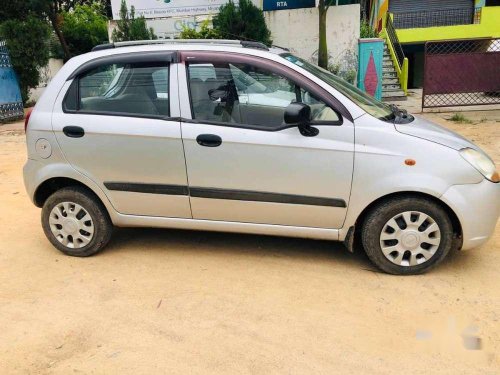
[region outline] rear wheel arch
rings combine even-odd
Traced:
[[[63,188],[70,187],[79,187],[83,189],[88,191],[102,206],[106,208],[106,206],[100,197],[87,185],[78,180],[66,177],[54,177],[46,180],[38,186],[34,194],[33,200],[36,206],[40,208],[44,205],[45,201],[53,194],[57,191]]]

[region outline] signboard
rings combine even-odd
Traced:
[[[263,11],[282,10],[288,9],[307,8],[316,7],[316,0],[264,0],[263,5]]]
[[[173,38],[177,36],[186,28],[188,29],[199,30],[201,24],[208,17],[204,16],[186,16],[184,17],[178,17],[159,19],[150,19],[146,21],[148,29],[150,27],[152,27],[156,35],[161,39],[169,39]]]
[[[205,15],[217,13],[221,6],[229,2],[229,0],[126,0],[129,11],[132,5],[135,9],[135,13],[137,17],[143,16],[146,18],[160,18],[180,16]],[[120,19],[119,14],[121,4],[121,0],[111,0],[113,19],[117,20]]]

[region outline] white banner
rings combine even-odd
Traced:
[[[126,0],[128,8],[130,12],[131,5],[135,7],[135,11],[136,17],[143,16],[146,18],[158,18],[193,15],[212,14],[217,13],[220,7],[230,1],[228,0]],[[120,19],[119,12],[120,12],[121,0],[111,0],[113,19],[117,20]]]

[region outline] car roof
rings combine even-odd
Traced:
[[[208,39],[163,39],[159,40],[148,40],[130,41],[101,44],[94,47],[91,52],[110,50],[116,50],[121,53],[143,51],[180,50],[200,50],[229,51],[225,48],[236,48],[240,53],[245,51],[253,50],[257,50],[269,52],[273,54],[278,54],[290,51],[287,48],[276,46],[269,47],[262,43],[254,41],[232,40]]]
[[[97,45],[91,50],[94,51],[112,48],[116,48],[128,46],[148,45],[169,44],[190,44],[213,45],[227,45],[268,50],[268,47],[263,43],[255,41],[230,40],[228,39],[224,40],[218,39],[158,39],[154,40],[140,40],[116,42]]]
[[[282,60],[280,54],[289,52],[288,50],[280,47],[273,47],[269,48],[262,43],[254,42],[247,42],[236,40],[150,40],[110,43],[97,46],[90,52],[76,56],[69,60],[65,65],[72,66],[74,71],[78,67],[90,61],[119,55],[123,56],[128,54],[147,53],[193,51],[207,51],[215,53],[222,52],[227,52],[243,54],[270,59],[276,61]]]

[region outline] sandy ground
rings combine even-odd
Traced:
[[[32,205],[24,192],[21,169],[26,157],[22,124],[0,126],[0,374],[70,374],[74,373],[113,374],[193,373],[198,374],[269,374],[396,373],[499,374],[500,367],[500,224],[489,243],[476,250],[455,254],[432,273],[413,277],[395,277],[376,272],[363,254],[350,254],[340,245],[332,242],[242,235],[169,230],[117,229],[109,247],[100,255],[84,259],[63,256],[51,246],[44,236],[39,222],[40,210]],[[500,115],[499,111],[466,115],[475,121],[471,124],[453,124],[445,119],[451,115],[425,114],[469,137],[487,150],[500,163]]]

